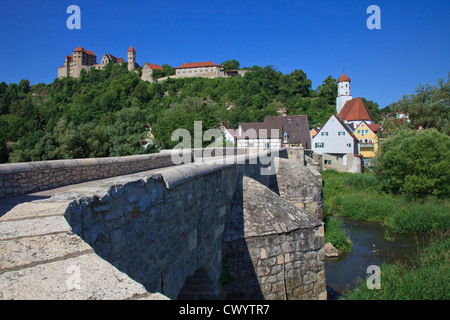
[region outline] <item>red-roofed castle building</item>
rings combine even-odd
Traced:
[[[83,69],[87,71],[91,68],[102,69],[108,64],[113,63],[127,63],[127,67],[129,71],[133,71],[140,66],[136,62],[136,51],[132,46],[128,49],[127,56],[127,61],[120,57],[116,57],[111,54],[104,54],[99,65],[96,61],[96,55],[91,51],[86,50],[80,46],[73,51],[72,55],[66,56],[64,66],[58,68],[58,78],[63,78],[69,76],[77,79]],[[157,69],[164,70],[161,66],[149,63],[145,63],[142,69],[142,79],[153,83],[152,72]]]
[[[185,63],[176,68],[176,78],[192,77],[196,77],[215,78],[224,76],[224,70],[222,65],[218,65],[210,61],[205,62]]]
[[[96,64],[96,55],[91,51],[86,50],[80,46],[78,46],[69,57],[67,54],[65,58],[64,66],[58,68],[58,78],[62,78],[64,77],[71,76],[75,78],[78,78],[82,69],[88,70]]]

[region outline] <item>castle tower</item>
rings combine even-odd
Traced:
[[[131,46],[130,47],[128,50],[128,70],[131,71],[135,69],[136,63],[136,53],[135,49]]]
[[[337,113],[338,115],[346,102],[353,99],[350,93],[350,78],[346,75],[344,70],[342,75],[338,80],[338,96],[336,100],[336,107]]]

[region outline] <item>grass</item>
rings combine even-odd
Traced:
[[[335,218],[331,217],[327,217],[324,222],[325,222],[325,243],[329,242],[338,250],[340,254],[347,254],[351,252],[353,248],[353,245],[349,238],[343,229],[343,223]]]
[[[343,300],[450,300],[450,266],[449,262],[450,242],[450,238],[448,232],[445,234],[442,233],[434,239],[422,250],[418,254],[411,264],[407,266],[399,264],[383,264],[381,267],[380,279],[381,289],[369,289],[365,281],[361,283],[353,290],[347,293],[340,298]]]
[[[405,197],[388,194],[381,191],[381,186],[373,174],[369,173],[360,174],[342,173],[332,170],[323,171],[324,191],[324,216],[338,215],[355,219],[381,222],[392,231],[402,233],[425,232],[433,232],[439,230],[446,230],[450,228],[450,200],[438,200],[434,198],[428,198],[424,200],[412,200]]]
[[[412,200],[402,196],[387,194],[381,190],[381,185],[372,173],[358,174],[342,173],[332,170],[322,171],[324,186],[324,220],[331,224],[325,230],[325,238],[340,245],[347,236],[343,234],[342,226],[333,225],[333,216],[337,215],[357,219],[381,222],[386,228],[385,236],[389,241],[391,232],[406,233],[426,232],[433,233],[435,238],[426,247],[419,251],[415,259],[406,265],[398,264],[382,264],[381,269],[381,289],[369,289],[365,281],[361,283],[353,290],[344,295],[341,299],[348,300],[427,300],[450,299],[450,266],[449,262],[450,242],[450,199],[439,200],[431,197],[420,200]]]

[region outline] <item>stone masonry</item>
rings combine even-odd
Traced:
[[[0,212],[0,244],[5,250],[0,251],[0,299],[175,299],[179,297],[190,298],[188,286],[202,278],[209,291],[199,297],[229,297],[231,291],[222,285],[224,273],[228,267],[233,273],[248,273],[244,278],[254,285],[247,296],[253,299],[326,299],[324,276],[322,223],[268,189],[277,182],[273,175],[262,174],[263,169],[273,169],[274,159],[287,156],[282,152],[275,155],[266,150],[263,154],[250,154],[238,155],[234,162],[201,161],[140,172],[18,196],[20,201],[5,214]],[[244,218],[230,230],[229,219],[240,215]],[[171,155],[162,153],[154,159],[164,162]],[[80,287],[67,285],[76,283],[78,275]],[[228,236],[239,231],[237,239]],[[6,203],[16,198],[7,198],[0,201]],[[242,254],[237,258],[233,252]]]
[[[323,245],[323,223],[307,214],[292,204],[284,200],[265,186],[250,178],[244,177],[242,183],[242,193],[237,191],[232,211],[228,219],[226,233],[223,244],[223,259],[229,273],[228,280],[223,286],[224,297],[228,299],[266,299],[270,300],[305,299],[326,299],[326,293]]]

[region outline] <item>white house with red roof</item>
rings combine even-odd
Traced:
[[[325,124],[311,140],[311,148],[314,152],[322,155],[323,165],[323,169],[333,168],[339,171],[350,172],[362,172],[362,159],[359,153],[359,140],[354,135],[350,127],[345,123],[336,115],[332,115]]]
[[[224,76],[224,70],[222,65],[218,65],[211,61],[205,62],[185,63],[176,68],[176,72],[175,76],[178,78],[191,77],[196,77],[215,78]]]
[[[145,81],[153,82],[157,82],[153,79],[153,71],[156,70],[162,70],[164,69],[160,66],[155,64],[145,62],[142,68],[142,74],[141,79]]]

